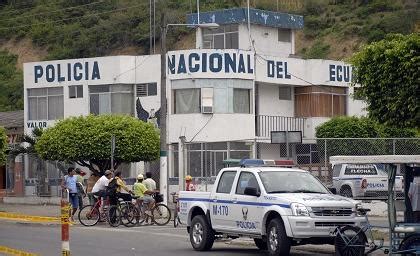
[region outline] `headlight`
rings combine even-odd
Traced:
[[[295,216],[309,216],[309,212],[305,205],[298,203],[293,203],[291,204],[292,214]]]
[[[358,210],[362,208],[363,208],[361,203],[357,203],[355,209],[356,207],[356,216],[361,217],[365,215],[363,214]]]

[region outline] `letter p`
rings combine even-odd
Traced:
[[[42,77],[43,75],[43,70],[42,66],[38,65],[36,66],[34,66],[34,71],[35,83],[38,83],[38,79]]]

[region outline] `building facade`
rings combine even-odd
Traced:
[[[180,168],[196,177],[214,176],[223,165],[223,160],[230,158],[257,157],[269,159],[293,158],[299,165],[319,161],[316,157],[315,128],[332,117],[344,115],[364,115],[364,102],[352,98],[354,87],[350,87],[352,80],[352,66],[340,61],[316,59],[305,60],[295,57],[295,31],[304,27],[302,16],[251,9],[248,17],[247,9],[238,8],[200,14],[200,23],[219,23],[218,29],[198,29],[196,35],[196,49],[173,51],[167,53],[167,140],[169,147],[169,177],[178,177]],[[24,63],[25,130],[27,134],[35,127],[48,128],[62,118],[81,115],[109,113],[133,115],[144,121],[159,125],[161,61],[159,55],[141,56],[117,56],[93,58]],[[288,153],[283,145],[271,144],[271,131],[301,131],[302,143],[291,145]],[[133,176],[147,168],[141,163],[125,166],[127,175]],[[187,15],[188,24],[197,24],[197,14]],[[188,144],[188,154],[181,154],[180,144]]]

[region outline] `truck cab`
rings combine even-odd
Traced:
[[[195,250],[207,250],[211,248],[214,240],[219,237],[226,237],[237,238],[243,236],[254,238],[255,243],[258,248],[269,251],[270,255],[289,255],[290,246],[308,243],[333,244],[331,233],[338,225],[359,225],[364,219],[357,211],[359,205],[357,201],[333,194],[318,180],[308,172],[300,169],[271,166],[247,166],[243,165],[239,167],[231,167],[222,169],[217,176],[215,185],[211,192],[195,192],[181,191],[179,197],[180,206],[179,215],[182,221],[187,223],[191,244]]]

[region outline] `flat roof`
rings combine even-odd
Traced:
[[[280,28],[293,29],[302,29],[304,24],[303,16],[278,12],[276,12],[250,8],[250,23],[264,26]],[[216,23],[220,25],[235,24],[244,23],[248,22],[248,8],[233,8],[231,9],[227,9],[200,13],[200,24],[207,23]],[[198,24],[197,19],[197,13],[187,14],[187,24]]]

